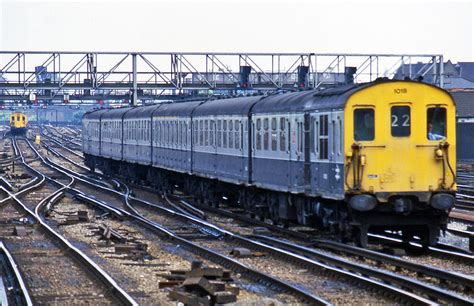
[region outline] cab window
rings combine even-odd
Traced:
[[[446,109],[442,107],[432,107],[427,109],[427,140],[442,140],[446,138]]]
[[[393,106],[391,109],[391,135],[395,137],[405,137],[410,136],[410,127],[411,123],[410,108],[409,106]]]
[[[359,141],[369,141],[374,140],[375,133],[374,126],[375,126],[374,121],[374,110],[369,108],[365,109],[356,109],[354,112],[354,140]]]

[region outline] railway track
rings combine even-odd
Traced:
[[[46,129],[44,129],[40,128],[40,134],[43,136],[48,138],[53,141],[57,143],[60,143],[55,139],[58,138],[62,140],[68,144],[68,149],[69,149],[73,152],[77,151],[81,151],[82,143],[80,139],[63,134],[60,133],[53,128],[51,127],[46,127]]]
[[[461,210],[470,211],[474,211],[474,175],[471,170],[466,169],[461,167],[457,169],[457,183],[458,191],[456,195],[456,203],[455,207]],[[454,218],[461,220],[463,216],[458,216]],[[474,220],[468,219],[469,222],[474,222]]]
[[[256,282],[258,282],[271,289],[278,289],[279,291],[286,292],[312,304],[327,304],[326,301],[299,288],[291,284],[279,280],[259,271],[250,268],[237,262],[228,256],[213,252],[204,248],[200,247],[192,242],[177,236],[164,227],[142,217],[133,215],[120,207],[120,201],[117,201],[117,195],[119,200],[125,196],[107,187],[101,186],[97,186],[96,182],[87,178],[77,172],[74,177],[77,181],[74,189],[69,190],[75,194],[77,198],[89,204],[91,204],[111,213],[122,219],[128,218],[158,233],[162,236],[173,239],[177,243],[190,249],[192,252],[204,257],[210,258],[217,263],[233,269],[236,273],[240,273]],[[41,159],[45,164],[58,169],[62,168],[60,165],[54,164],[50,159]],[[85,195],[84,191],[97,194],[97,188],[100,188],[100,197],[95,198]],[[97,198],[102,198],[106,192],[113,195],[115,194],[115,199],[109,195],[105,201]]]
[[[252,231],[250,225],[258,227],[264,227],[275,233],[279,233],[284,237],[288,237],[293,239],[297,239],[302,243],[316,242],[322,240],[314,239],[314,235],[307,234],[307,229],[304,228],[302,232],[276,226],[254,218],[250,217],[244,213],[236,213],[236,211],[243,212],[239,209],[226,209],[210,207],[205,205],[201,205],[194,203],[192,205],[209,213],[213,213],[217,215],[234,219],[242,222],[242,228],[244,229],[244,233],[251,234]],[[472,262],[473,258],[473,254],[466,250],[452,247],[443,244],[439,244],[435,247],[424,249],[415,241],[408,247],[417,254],[423,253],[427,255],[440,255],[451,260],[462,263],[466,262]],[[407,244],[398,239],[400,236],[393,235],[385,238],[391,238],[391,240],[385,240],[385,242],[389,241],[393,245],[398,248],[408,248]],[[378,236],[379,241],[383,240],[383,236]],[[144,187],[134,186],[143,190]],[[185,199],[180,199],[180,201],[188,201]],[[215,220],[215,222],[219,222],[219,220]],[[222,226],[226,226],[223,222]],[[315,233],[319,235],[321,233]]]
[[[45,185],[46,181],[50,179],[28,168],[40,177],[37,181],[18,192],[9,191],[2,186],[1,189],[6,196],[0,203],[2,207],[2,225],[1,229],[5,244],[9,246],[10,251],[21,267],[22,272],[27,278],[27,285],[34,303],[46,304],[70,302],[75,303],[112,304],[137,305],[134,301],[103,271],[83,253],[51,228],[42,218],[39,212],[40,207],[58,194],[60,190],[52,190],[41,199],[37,198],[31,199],[31,195],[36,196],[35,191]],[[14,138],[13,143],[14,151],[20,158],[24,166],[30,167],[25,161],[22,151],[18,147]]]
[[[442,292],[442,290],[438,290],[438,291],[435,290],[434,292],[430,292],[426,291],[422,294],[426,294],[426,296],[435,297],[439,299],[444,301],[448,301],[452,302],[456,301],[456,303],[470,303],[471,301],[460,296],[453,295],[452,293],[446,292]],[[199,223],[197,218],[190,217],[188,214],[181,213],[177,213],[173,211],[168,211],[168,213],[174,216],[179,216],[179,218],[191,218],[187,221],[190,222],[186,228],[192,228],[191,224],[195,226]],[[231,237],[235,241],[239,240],[240,245],[241,244],[248,245],[256,242],[255,241],[251,242],[249,242],[248,238],[242,237],[238,235],[232,234],[227,233],[229,232],[224,231],[225,235]],[[162,213],[166,211],[166,209],[163,211],[164,208],[160,208],[156,205],[148,205],[152,203],[145,203],[145,201],[141,201],[137,199],[130,196],[130,200],[136,202],[135,205],[137,205],[140,201],[140,205],[144,205],[152,207],[155,209],[160,209]],[[258,243],[251,246],[254,248],[259,249],[263,249],[270,253],[269,249],[270,250],[274,251],[270,245],[262,244],[263,243]],[[128,206],[135,214],[140,215],[145,213],[141,212],[134,211],[134,206],[133,206],[129,203],[128,202]],[[290,252],[283,252],[278,255],[279,256],[293,256],[298,254],[293,254]],[[185,233],[185,235],[193,235],[198,238],[200,234],[194,231],[191,232]],[[209,227],[207,230],[208,232],[213,230],[217,230],[213,227],[211,227],[209,231]],[[416,284],[418,286],[415,291],[420,290],[420,284]],[[209,240],[205,239],[206,243],[213,243],[213,241],[209,242]],[[424,288],[424,290],[433,290],[433,288]],[[123,194],[129,194],[129,192],[123,192],[122,195],[123,197]],[[160,222],[165,223],[167,222],[161,219]],[[179,236],[179,233],[174,233],[174,234]],[[167,219],[165,220],[170,220],[169,215]],[[384,282],[387,282],[387,279],[384,279]],[[175,220],[173,224],[177,224]],[[410,290],[413,290],[413,287],[411,287]],[[203,235],[205,235],[205,233],[200,233]],[[220,247],[216,247],[217,250]],[[307,261],[305,265],[308,265]],[[365,270],[365,273],[367,273],[367,270]],[[151,218],[149,215],[146,216]],[[377,276],[380,277],[380,274]],[[422,285],[421,285],[422,288],[424,286]],[[280,251],[283,249],[279,249]],[[416,287],[416,286],[412,284],[412,285]],[[297,258],[298,256],[294,257]],[[361,269],[360,267],[357,268]],[[397,281],[401,282],[400,280]]]
[[[0,301],[1,305],[33,305],[33,301],[28,291],[22,276],[18,267],[10,252],[1,240],[0,242],[0,257],[1,269],[0,294],[1,298]]]
[[[208,213],[208,221],[215,223],[219,223],[222,227],[229,223],[229,228],[233,227],[238,221],[242,221],[241,228],[244,234],[255,236],[251,233],[261,227],[268,228],[267,236],[270,232],[273,237],[277,233],[282,234],[276,238],[280,240],[285,239],[293,240],[290,243],[301,245],[308,245],[321,249],[328,249],[342,253],[347,256],[363,258],[366,263],[370,265],[370,260],[380,263],[389,263],[395,271],[406,271],[405,275],[412,273],[416,273],[423,276],[420,280],[429,280],[433,278],[437,279],[439,284],[452,283],[453,287],[465,288],[468,291],[472,290],[474,285],[472,276],[461,276],[454,272],[445,271],[445,267],[436,268],[428,266],[431,257],[440,255],[451,260],[455,259],[458,263],[459,267],[472,264],[473,260],[472,254],[466,254],[466,251],[456,250],[456,253],[451,249],[447,250],[441,245],[435,248],[428,250],[429,257],[426,261],[419,264],[414,263],[391,256],[378,251],[374,251],[350,246],[346,244],[338,243],[326,240],[314,239],[314,237],[305,233],[297,232],[265,223],[251,218],[220,209],[203,206],[199,206],[200,209],[213,212],[230,219],[210,217]],[[399,248],[406,247],[400,240]],[[421,251],[421,245],[417,249]],[[411,247],[415,248],[418,246],[414,245]],[[292,246],[293,250],[296,247]]]

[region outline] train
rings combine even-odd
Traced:
[[[26,114],[21,112],[14,112],[10,114],[9,125],[10,123],[10,133],[13,135],[25,135],[27,131],[28,127],[28,119]]]
[[[425,246],[434,245],[447,225],[448,214],[455,204],[456,182],[456,158],[455,103],[448,92],[438,87],[417,81],[378,79],[370,83],[352,84],[321,90],[310,90],[255,96],[249,96],[112,109],[101,109],[86,113],[83,118],[83,150],[86,165],[94,171],[99,168],[106,175],[123,177],[133,182],[152,186],[162,193],[178,189],[192,195],[198,204],[216,206],[224,203],[241,208],[251,214],[284,226],[295,223],[310,226],[337,234],[341,239],[354,241],[364,247],[368,244],[368,233],[398,232],[405,241],[417,239]]]

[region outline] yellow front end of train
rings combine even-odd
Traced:
[[[445,223],[449,210],[454,206],[456,186],[456,157],[455,104],[451,96],[445,90],[419,82],[401,81],[375,84],[357,92],[348,99],[345,111],[345,191],[348,196],[351,207],[358,212],[376,211],[372,220],[366,221],[369,226],[390,228],[390,224],[399,224],[394,229],[405,229],[407,233],[421,235],[430,228],[430,244],[434,243],[437,232],[436,227]]]
[[[19,112],[15,112],[10,115],[10,127],[12,135],[23,135],[26,133],[28,124],[28,120],[26,114]]]

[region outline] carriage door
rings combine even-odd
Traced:
[[[304,115],[298,114],[293,117],[292,123],[290,131],[291,138],[290,159],[290,182],[292,191],[297,191],[303,187],[304,183],[304,174],[305,176],[304,167],[305,160],[304,153]]]
[[[311,119],[309,113],[304,113],[303,134],[303,138],[302,136],[303,144],[304,167],[304,174],[303,178],[304,186],[305,191],[309,192],[311,189],[311,167],[310,169],[311,163],[311,153],[310,149],[311,141],[310,142],[311,134]]]
[[[292,190],[294,183],[294,176],[296,160],[297,156],[296,151],[296,145],[297,147],[296,141],[297,137],[296,124],[296,119],[294,115],[290,115],[287,122],[288,128],[288,182],[289,190]]]
[[[328,156],[329,162],[328,175],[329,187],[329,192],[333,194],[341,193],[343,190],[343,182],[341,177],[343,170],[342,147],[341,131],[342,129],[341,113],[337,112],[332,112],[329,116],[328,128],[328,132],[330,140],[328,144],[329,146],[328,150],[330,155]]]

